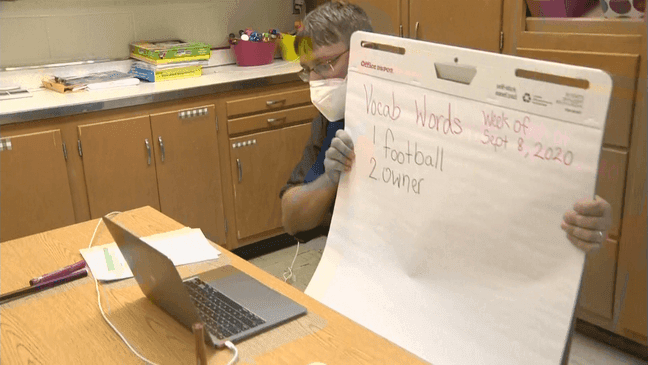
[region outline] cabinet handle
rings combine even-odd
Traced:
[[[285,102],[285,99],[281,99],[279,100],[270,100],[266,101],[266,105],[269,106],[275,105],[280,103]]]
[[[146,137],[145,141],[145,145],[148,153],[148,165],[151,165],[151,150],[149,141]]]
[[[286,119],[285,115],[284,117],[276,118],[269,118],[267,119],[267,123],[273,123]]]
[[[165,152],[163,140],[161,136],[158,137],[159,144],[161,151],[161,161],[164,162],[165,158]]]
[[[239,184],[242,180],[242,168],[241,164],[240,159],[237,159],[237,164],[239,176],[238,178]]]
[[[403,37],[403,27],[402,23],[399,27],[399,36],[402,37]]]
[[[415,39],[418,39],[418,35],[419,27],[420,23],[418,22],[416,22],[415,25]]]

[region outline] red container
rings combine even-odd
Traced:
[[[256,42],[239,40],[237,44],[232,46],[236,57],[237,64],[240,66],[255,66],[268,64],[272,62],[275,53],[276,43],[274,42]]]

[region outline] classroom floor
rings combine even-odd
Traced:
[[[579,333],[575,333],[572,344],[569,362],[570,365],[644,365],[645,361]],[[305,244],[301,244],[293,268],[294,281],[291,282],[294,287],[304,291],[313,275],[322,255],[325,245],[325,239],[323,237]],[[283,276],[294,259],[297,246],[295,245],[249,259],[251,263],[271,274],[283,280]]]

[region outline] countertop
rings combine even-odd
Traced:
[[[109,70],[128,72],[133,60],[128,60],[81,65],[64,68],[47,68],[0,72],[0,85],[16,84],[31,91],[32,97],[18,99],[0,100],[0,125],[16,123],[90,112],[152,103],[255,87],[277,84],[299,80],[297,73],[300,69],[299,64],[276,59],[271,64],[260,66],[240,67],[235,64],[203,67],[203,76],[199,77],[151,83],[143,80],[138,85],[93,91],[83,91],[64,94],[42,88],[40,80],[47,75],[79,74]]]

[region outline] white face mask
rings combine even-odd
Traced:
[[[309,82],[310,86],[311,101],[324,116],[328,120],[332,122],[340,120],[344,118],[346,94],[346,79],[335,78],[333,79],[313,80]]]

